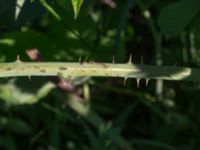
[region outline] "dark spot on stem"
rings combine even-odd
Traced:
[[[87,63],[89,64],[94,64],[96,63],[91,61],[89,62]]]
[[[6,68],[7,71],[10,71],[12,69],[10,68]]]
[[[45,73],[47,71],[45,69],[41,69],[40,72]]]
[[[34,66],[34,68],[41,68],[38,66]]]
[[[59,67],[59,70],[67,70],[67,68],[65,67]]]
[[[109,66],[108,65],[103,63],[98,63],[101,65],[105,68],[109,68]]]
[[[104,74],[107,76],[109,76],[109,74],[107,73]]]

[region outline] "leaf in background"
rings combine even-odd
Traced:
[[[72,0],[72,4],[74,12],[74,19],[76,19],[78,15],[79,14],[80,8],[83,2],[83,0]]]
[[[44,13],[44,9],[38,1],[35,1],[31,3],[30,1],[20,0],[0,0],[0,28],[7,29],[14,27],[16,28],[17,27],[27,24],[31,24],[37,20],[42,18]]]
[[[40,0],[40,2],[48,11],[49,12],[58,20],[60,21],[61,19],[57,12],[44,0]]]
[[[29,134],[31,132],[32,128],[24,121],[18,118],[10,118],[2,116],[0,116],[0,130],[5,129],[5,128],[15,133],[25,134]]]
[[[54,41],[53,41],[46,35],[40,32],[35,31],[30,29],[23,29],[23,31],[11,32],[4,34],[4,36],[5,38],[0,40],[0,50],[1,48],[0,54],[1,56],[5,56],[6,57],[6,61],[14,61],[16,58],[17,54],[20,54],[22,61],[25,61],[30,60],[27,56],[25,52],[25,50],[33,48],[37,48],[40,52],[45,60],[52,59],[53,59],[54,55],[59,52],[60,48],[55,45]]]
[[[16,150],[17,148],[17,146],[13,137],[9,136],[3,136],[1,133],[0,140],[0,145],[1,149]]]
[[[169,38],[179,34],[191,21],[193,19],[200,9],[200,4],[198,1],[194,0],[179,0],[181,1],[174,2],[165,7],[161,12],[159,16],[158,23],[160,27],[162,32],[165,36]]]
[[[15,27],[19,27],[24,26],[28,24],[28,25],[32,25],[36,23],[37,21],[42,19],[46,13],[45,12],[45,8],[41,5],[39,1],[35,1],[33,2],[22,0],[24,1],[20,0],[17,0],[17,4],[15,12],[15,21],[13,26]]]
[[[15,21],[17,19],[22,9],[25,2],[25,0],[17,0],[16,2],[15,15]]]
[[[0,27],[4,27],[7,28],[11,26],[12,26],[13,22],[14,22],[15,14],[15,1],[13,0],[0,0]]]
[[[0,98],[6,102],[6,104],[11,105],[17,105],[28,104],[32,104],[37,102],[48,94],[55,86],[52,82],[45,82],[43,78],[43,80],[36,78],[32,78],[30,82],[29,83],[26,79],[18,78],[17,79],[13,78],[15,79],[10,79],[8,83],[2,84],[0,86]]]
[[[13,46],[15,44],[15,40],[14,40],[10,38],[3,38],[5,39],[0,39],[0,44],[3,44],[9,46]]]

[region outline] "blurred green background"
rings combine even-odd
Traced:
[[[176,82],[172,81],[151,81],[147,87],[142,79],[139,89],[135,80],[128,80],[124,87],[123,79],[113,78],[78,78],[71,84],[57,77],[31,77],[31,79],[19,77],[21,78],[0,78],[0,149],[5,150],[83,150],[198,150],[200,146],[200,100],[200,84],[183,81]],[[78,62],[80,56],[88,61],[103,62],[112,62],[113,56],[116,63],[123,63],[127,62],[129,55],[133,54],[133,63],[138,64],[142,62],[151,65],[199,67],[200,63],[200,0],[194,0],[84,0],[77,18],[75,20],[71,0],[0,0],[0,62],[8,62],[15,61],[18,54],[22,61]]]

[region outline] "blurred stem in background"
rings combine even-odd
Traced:
[[[146,9],[144,4],[139,0],[136,0],[137,5],[138,5],[141,10],[141,11],[143,14],[143,15],[146,19],[148,23],[154,39],[154,43],[156,59],[156,65],[161,66],[162,66],[163,62],[162,57],[162,35],[158,30],[154,21],[152,18],[150,10]],[[163,80],[156,80],[156,92],[157,98],[158,100],[162,100],[163,98],[163,90],[164,84]]]
[[[127,0],[124,5],[123,8],[123,10],[122,10],[119,22],[116,33],[115,38],[114,46],[113,51],[113,55],[114,53],[115,58],[117,58],[117,60],[122,60],[119,50],[120,46],[120,42],[122,35],[123,32],[127,21],[129,12],[132,7],[133,7],[134,3],[134,1],[132,0]]]

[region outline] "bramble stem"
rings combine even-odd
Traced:
[[[64,77],[90,76],[103,77],[122,77],[126,79],[129,78],[135,78],[140,79],[144,78],[148,80],[151,79],[174,80],[181,80],[200,81],[200,69],[181,67],[166,67],[146,65],[140,64],[142,65],[135,65],[130,63],[124,64],[101,63],[86,62],[82,63],[78,63],[46,62],[25,62],[18,61],[10,63],[0,63],[0,77],[6,77],[29,76],[54,76],[61,75]]]

